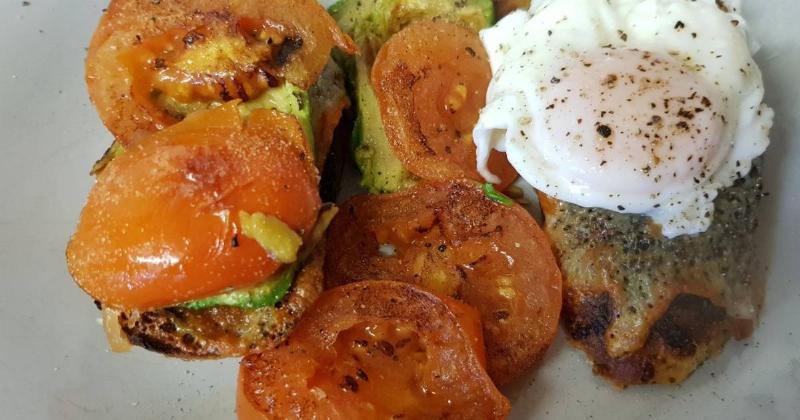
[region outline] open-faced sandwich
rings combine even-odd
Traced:
[[[322,98],[309,100],[309,95],[343,95],[331,87],[334,78],[330,57],[331,48],[338,47],[349,54],[355,52],[355,46],[317,2],[312,0],[240,1],[205,0],[187,1],[113,0],[106,10],[91,41],[86,61],[86,78],[91,98],[105,124],[116,138],[118,146],[124,147],[160,129],[180,121],[194,111],[215,107],[232,100],[240,100],[246,109],[271,108],[295,116],[309,136],[314,132],[313,125],[339,120],[330,117],[312,121],[311,114],[336,113],[338,100]],[[331,107],[313,110],[309,103],[313,101]],[[332,132],[319,128],[318,133]],[[327,139],[316,139],[323,143],[331,141]]]
[[[492,63],[494,77],[475,134],[482,175],[497,182],[486,162],[492,149],[503,150],[522,177],[538,190],[548,232],[565,278],[564,319],[569,338],[589,355],[597,372],[619,385],[681,382],[704,360],[718,353],[730,337],[743,338],[751,333],[759,311],[762,293],[758,274],[753,276],[753,232],[757,225],[755,212],[762,194],[758,159],[767,147],[773,113],[763,102],[764,90],[737,1],[553,0],[536,2],[530,11],[513,12],[494,28],[481,33]]]
[[[246,1],[179,1],[119,0],[111,2],[92,40],[87,61],[87,79],[92,100],[116,141],[94,169],[97,179],[67,251],[68,266],[77,283],[103,308],[110,338],[183,358],[235,356],[254,348],[273,346],[283,340],[301,315],[322,290],[322,235],[335,210],[320,204],[318,170],[330,145],[334,128],[348,100],[330,55],[334,46],[352,54],[356,47],[318,3],[312,0]]]
[[[236,412],[241,419],[296,418],[504,418],[511,407],[496,387],[509,383],[536,366],[554,340],[561,317],[571,341],[588,354],[597,372],[619,385],[680,382],[733,337],[744,338],[753,330],[762,299],[761,285],[751,267],[755,211],[762,195],[759,168],[773,118],[735,0],[541,0],[525,12],[529,2],[478,0],[339,0],[327,13],[315,0],[113,0],[102,18],[88,51],[85,70],[91,98],[116,140],[91,171],[97,178],[67,250],[68,271],[103,311],[104,325],[114,348],[136,345],[186,359],[242,356]],[[351,150],[367,193],[346,199],[339,209],[320,198],[320,175],[333,144],[334,132],[349,103],[345,82],[355,106]],[[505,194],[519,174],[536,190],[544,217],[544,230],[527,210]],[[343,154],[326,163],[341,168]],[[492,28],[495,16],[509,15]]]

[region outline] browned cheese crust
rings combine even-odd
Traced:
[[[199,310],[194,310],[178,306],[140,313],[136,312],[122,312],[119,317],[122,330],[132,344],[167,355],[187,359],[208,359],[241,356],[251,351],[269,349],[281,344],[291,332],[301,316],[323,291],[322,267],[324,259],[324,246],[319,246],[311,260],[298,274],[292,288],[284,299],[277,306],[254,309],[245,309],[228,306],[220,306]]]
[[[562,315],[569,339],[589,356],[596,372],[619,386],[654,383],[677,383],[683,381],[705,360],[719,353],[730,337],[742,339],[750,335],[763,298],[763,284],[753,276],[753,233],[757,226],[755,211],[762,196],[761,178],[757,166],[750,175],[720,193],[716,200],[713,223],[709,230],[701,234],[668,239],[645,217],[585,208],[541,196],[546,230],[551,240],[564,277],[564,306]]]

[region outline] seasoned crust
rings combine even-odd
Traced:
[[[124,312],[119,315],[119,321],[123,332],[132,344],[166,355],[186,359],[209,359],[241,356],[251,351],[272,348],[282,343],[291,332],[300,317],[322,292],[323,286],[322,269],[325,248],[322,244],[317,249],[309,263],[299,272],[290,291],[280,304],[275,307],[248,309],[224,306],[195,310],[177,306],[148,312]]]
[[[608,293],[591,296],[568,296],[563,310],[563,320],[571,341],[592,359],[594,372],[621,386],[656,383],[678,383],[686,379],[703,361],[720,353],[729,338],[747,336],[752,328],[752,321],[737,321],[727,316],[725,310],[710,303],[707,299],[687,294],[678,296],[672,303],[666,314],[653,325],[645,345],[637,351],[623,357],[615,358],[607,353],[605,333],[611,321],[614,305]]]
[[[644,217],[579,207],[544,196],[540,196],[545,219],[545,230],[551,240],[564,277],[564,297],[563,318],[568,335],[575,345],[585,351],[595,365],[595,372],[621,386],[650,383],[676,383],[685,379],[705,360],[719,353],[730,337],[745,339],[751,332],[763,298],[763,284],[753,272],[753,234],[757,226],[755,212],[762,195],[759,170],[756,164],[751,173],[720,193],[715,202],[714,221],[710,229],[702,234],[669,239],[662,236],[659,228]]]

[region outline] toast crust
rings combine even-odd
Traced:
[[[302,315],[313,303],[322,292],[323,286],[322,266],[324,259],[324,245],[319,245],[311,259],[298,274],[292,288],[283,300],[277,306],[253,309],[225,306],[194,310],[179,306],[144,312],[123,312],[118,316],[122,332],[132,344],[164,355],[186,359],[212,359],[242,356],[250,352],[274,348],[286,339]]]
[[[564,303],[562,317],[569,338],[575,346],[585,351],[593,363],[595,371],[619,386],[653,383],[677,383],[683,381],[705,360],[719,353],[729,338],[743,339],[751,334],[763,300],[763,281],[754,272],[753,234],[758,224],[755,213],[762,195],[761,179],[757,163],[751,173],[720,193],[715,202],[715,212],[712,227],[702,234],[669,239],[662,236],[659,227],[645,217],[618,213],[600,209],[588,209],[540,195],[545,221],[544,227],[551,241],[564,277]]]

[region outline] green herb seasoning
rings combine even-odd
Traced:
[[[482,190],[487,197],[493,201],[505,206],[509,207],[513,206],[514,202],[511,198],[497,191],[492,184],[488,183],[482,184]]]

